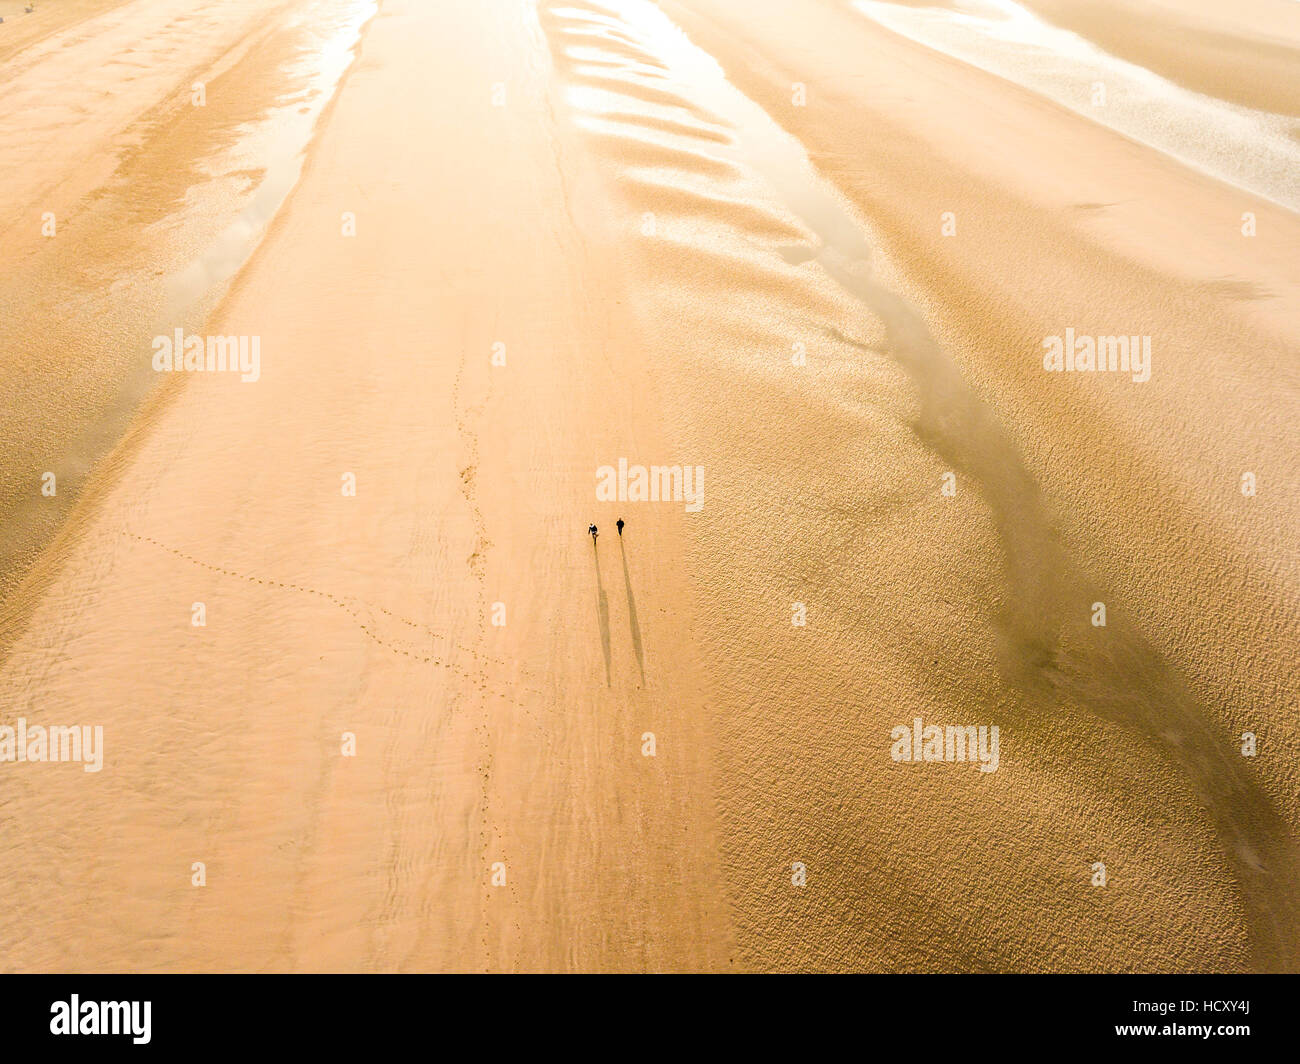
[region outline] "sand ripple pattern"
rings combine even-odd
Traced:
[[[1048,725],[1052,705],[1066,703],[1130,730],[1185,777],[1208,813],[1238,884],[1249,925],[1254,965],[1265,970],[1300,970],[1300,852],[1285,820],[1183,680],[1132,622],[1112,612],[1105,641],[1094,639],[1081,605],[1108,597],[1060,540],[1048,501],[992,409],[976,394],[949,353],[935,340],[922,314],[873,276],[871,241],[853,210],[817,176],[801,146],[756,105],[730,87],[714,61],[694,47],[653,5],[632,0],[609,6],[593,3],[548,8],[541,17],[557,64],[571,84],[568,100],[596,148],[618,155],[629,194],[654,193],[644,199],[734,226],[743,239],[769,246],[791,267],[814,260],[861,309],[866,331],[883,325],[883,351],[905,371],[921,401],[912,429],[921,444],[978,487],[992,513],[1004,553],[1005,604],[998,618],[1002,680],[1014,693],[1027,727]],[[789,213],[718,191],[758,173]],[[791,271],[773,269],[768,292],[795,305],[816,294]],[[683,241],[680,250],[706,260],[726,252]]]

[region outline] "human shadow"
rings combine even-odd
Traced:
[[[597,593],[597,613],[601,636],[606,678],[606,687],[610,686],[611,680],[611,643],[608,599],[601,578],[598,560],[598,553],[596,540],[593,536],[593,558],[595,565]]]
[[[631,637],[640,672],[642,686],[645,686],[644,659],[641,635],[635,602],[623,540],[620,535],[619,541],[628,606]]]

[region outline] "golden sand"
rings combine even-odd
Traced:
[[[0,14],[0,234],[6,249],[0,367],[5,393],[0,719],[103,727],[104,765],[0,763],[0,968],[7,970],[669,970],[1221,971],[1300,969],[1300,755],[1295,437],[1300,217],[1019,86],[900,36],[835,0],[612,0],[235,4],[218,20],[197,0],[128,0]],[[1300,31],[1256,0],[1228,25],[1206,5],[1032,3],[1045,17],[1188,88],[1284,116],[1296,113],[1268,64],[1295,53]],[[999,764],[895,760],[890,734],[914,723],[1000,728]],[[1045,337],[1149,336],[1150,375],[1044,371]],[[257,338],[258,373],[155,371],[153,340],[183,334]],[[601,500],[596,470],[698,466],[701,504]],[[1173,57],[1160,31],[1195,22]]]

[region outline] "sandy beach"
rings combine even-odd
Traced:
[[[1300,4],[1130,0],[882,4],[832,0],[483,0],[469,5],[399,0],[50,0],[0,4],[0,307],[0,521],[0,971],[694,971],[1219,972],[1300,970],[1300,575],[1295,424],[1300,410],[1300,96]],[[4,755],[19,718],[28,726],[101,728],[101,765]],[[233,369],[184,358],[190,336],[235,358]]]

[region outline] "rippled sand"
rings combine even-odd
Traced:
[[[1012,54],[997,69],[912,28],[913,12],[833,0],[487,0],[473,5],[297,0],[211,12],[196,0],[63,5],[38,33],[0,9],[0,177],[10,182],[0,226],[16,267],[0,285],[6,418],[0,722],[103,725],[105,765],[0,764],[0,967],[16,970],[1294,970],[1300,967],[1295,413],[1299,217],[1286,207],[1285,167],[1252,193],[1124,123],[1080,112]],[[1251,0],[1230,27],[1205,7],[1108,0],[1104,18],[1084,4],[1030,3],[1039,16],[1173,85],[1149,107],[1220,80],[1207,106],[1263,112],[1257,127],[1205,126],[1209,156],[1286,129],[1293,110],[1257,90],[1262,70],[1300,45],[1288,12]],[[150,341],[173,330],[260,337],[260,376],[154,373]],[[1043,339],[1066,332],[1151,336],[1151,378],[1044,372]],[[998,767],[891,760],[891,729],[923,723],[1000,727]],[[595,470],[622,460],[703,468],[703,504],[597,501]],[[1191,22],[1184,66],[1172,64],[1151,30]]]

